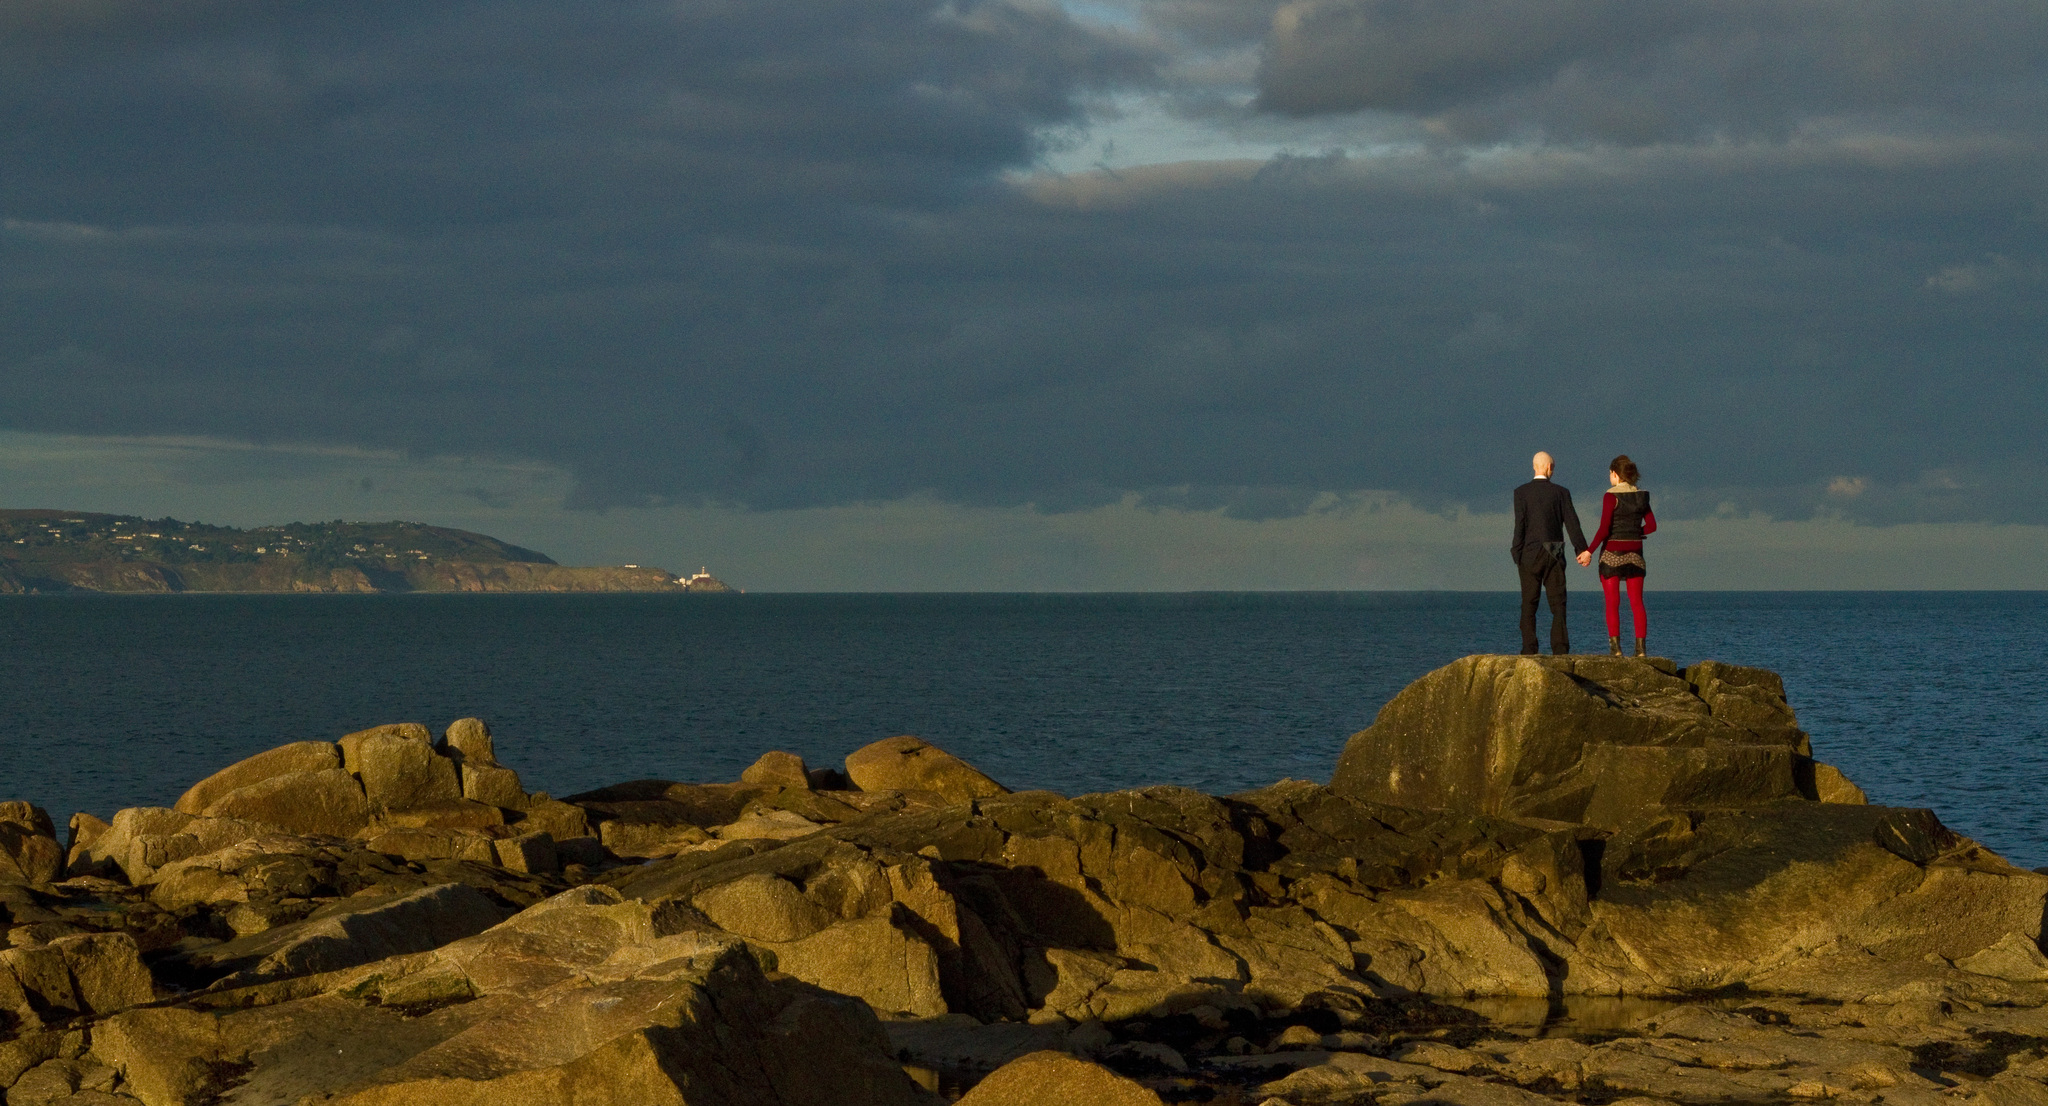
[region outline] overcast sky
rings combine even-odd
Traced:
[[[1548,448],[1590,514],[1614,453],[1634,455],[1668,529],[1651,551],[1666,587],[2048,587],[2048,3],[1876,0],[1076,0],[1069,3],[906,0],[405,0],[14,0],[0,19],[0,502],[232,522],[405,517],[481,529],[570,561],[701,565],[752,589],[1513,587],[1503,511],[1534,450]]]

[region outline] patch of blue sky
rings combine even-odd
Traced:
[[[1137,5],[1117,3],[1112,0],[1059,0],[1059,8],[1077,22],[1089,25],[1113,28],[1126,31],[1141,31],[1145,25]]]
[[[1220,108],[1196,114],[1185,110],[1184,102],[1169,93],[1129,93],[1108,99],[1086,123],[1047,128],[1041,132],[1042,154],[1033,169],[1040,172],[1071,174],[1200,161],[1265,161],[1284,156],[1323,155],[1336,151],[1351,157],[1374,157],[1413,153],[1421,144],[1385,119],[1364,115],[1290,121],[1254,114],[1249,92],[1229,98]]]

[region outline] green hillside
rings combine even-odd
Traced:
[[[0,555],[22,564],[133,561],[166,565],[251,564],[272,560],[318,569],[370,567],[400,570],[413,563],[447,560],[475,563],[556,563],[543,554],[471,532],[402,521],[374,523],[347,522],[297,523],[245,530],[177,520],[48,510],[0,510]]]
[[[727,586],[706,576],[682,579],[654,566],[565,567],[541,553],[472,532],[405,521],[300,523],[244,529],[175,520],[57,510],[0,510],[0,593],[67,591],[162,592],[610,591],[727,591]]]

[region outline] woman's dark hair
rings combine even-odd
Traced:
[[[1611,461],[1609,467],[1611,472],[1621,477],[1622,481],[1628,484],[1635,484],[1639,478],[1639,471],[1637,465],[1624,453],[1616,457]]]

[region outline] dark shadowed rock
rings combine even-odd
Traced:
[[[413,828],[480,831],[494,831],[508,824],[505,809],[493,805],[459,799],[440,801],[381,811],[371,832],[400,828]]]
[[[638,780],[573,796],[569,800],[583,809],[605,846],[621,857],[663,857],[711,840],[708,830],[731,823],[741,816],[755,790],[723,784],[695,785],[662,780]]]
[[[1913,863],[1923,865],[1963,846],[1966,841],[1943,826],[1931,810],[1906,808],[1873,808],[1876,818],[1869,838],[1886,850]]]
[[[554,837],[544,830],[523,833],[510,837],[493,841],[495,864],[508,870],[527,873],[553,873],[559,871],[559,860]]]
[[[0,802],[0,824],[13,825],[35,835],[55,839],[55,824],[46,810],[29,802],[13,800]]]
[[[692,786],[675,781],[649,778],[627,781],[568,796],[565,801],[581,804],[663,800],[670,788]]]

